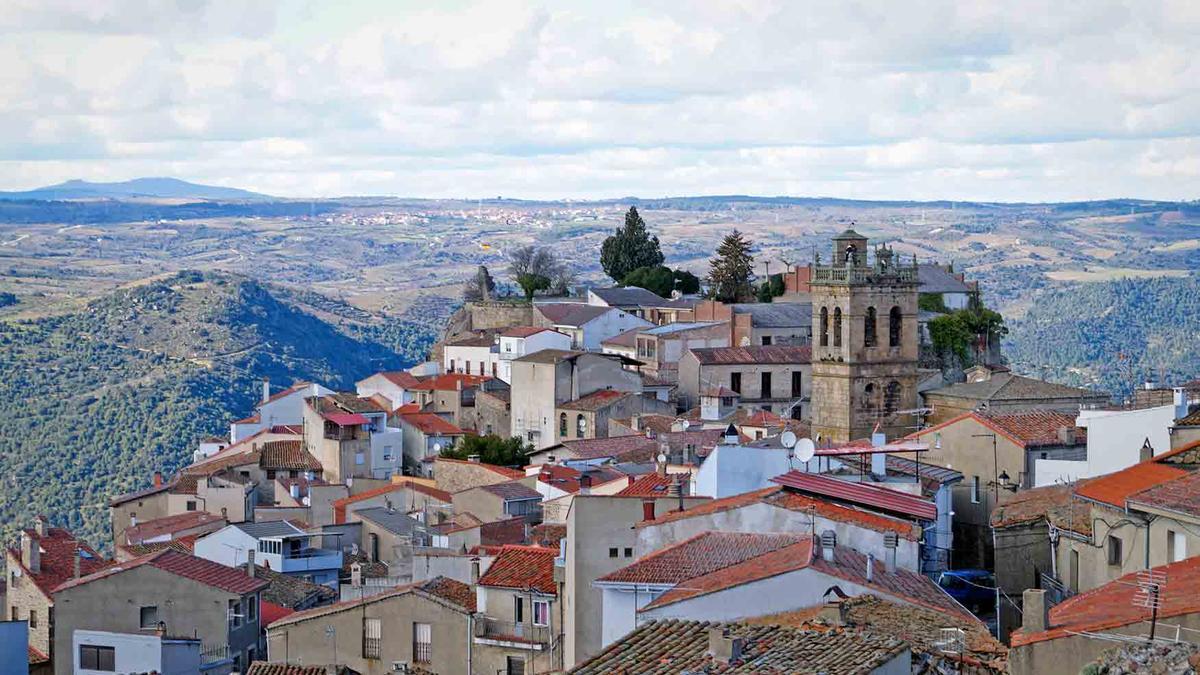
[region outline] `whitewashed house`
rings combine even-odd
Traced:
[[[572,340],[570,336],[549,328],[529,326],[517,326],[506,330],[497,336],[497,355],[499,362],[497,377],[507,383],[511,383],[512,371],[511,362],[524,356],[548,349],[567,350],[571,349]]]
[[[252,555],[256,564],[287,575],[294,576],[337,589],[342,563],[342,550],[337,546],[326,548],[314,545],[314,539],[321,536],[309,533],[287,521],[265,521],[233,524],[196,540],[193,551],[196,556],[231,567],[245,565]]]
[[[553,329],[571,337],[571,349],[590,351],[601,351],[603,341],[631,329],[641,327],[653,327],[653,323],[620,309],[579,303],[560,302],[536,305],[535,319],[539,325]]]
[[[230,436],[232,442],[236,443],[257,432],[277,426],[294,425],[302,425],[305,402],[308,397],[331,395],[332,390],[316,383],[298,383],[274,394],[270,394],[271,386],[269,380],[264,378],[262,382],[262,394],[260,402],[256,405],[255,413],[249,417],[231,423]]]
[[[408,371],[386,371],[374,374],[356,383],[356,393],[361,397],[370,397],[381,396],[391,403],[391,411],[395,410],[406,404],[415,402],[416,398],[414,387],[420,383],[416,375]]]

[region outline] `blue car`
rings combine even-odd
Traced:
[[[986,570],[978,569],[962,569],[942,572],[937,579],[938,585],[965,607],[976,613],[988,612],[994,607],[996,599],[995,579],[992,573]]]

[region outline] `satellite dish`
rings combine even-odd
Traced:
[[[816,446],[812,440],[808,438],[802,438],[796,442],[794,448],[795,458],[802,462],[809,462],[815,455]]]
[[[661,464],[666,464],[667,460],[667,458],[666,454],[662,453],[661,453],[657,455],[657,461]]]
[[[795,433],[789,430],[785,430],[780,437],[780,441],[783,447],[788,448],[793,448],[797,443],[797,437]]]
[[[440,453],[442,449],[442,445],[439,443],[434,443],[433,448],[434,452],[440,454]]]

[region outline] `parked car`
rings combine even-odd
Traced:
[[[995,578],[991,572],[983,569],[962,569],[942,572],[937,579],[938,585],[959,602],[972,611],[978,613],[982,610],[986,612],[993,608],[996,601]]]

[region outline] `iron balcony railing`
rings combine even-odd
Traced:
[[[475,637],[498,640],[507,640],[542,645],[549,645],[553,637],[549,626],[539,626],[526,622],[518,622],[506,621],[484,616],[475,619]]]

